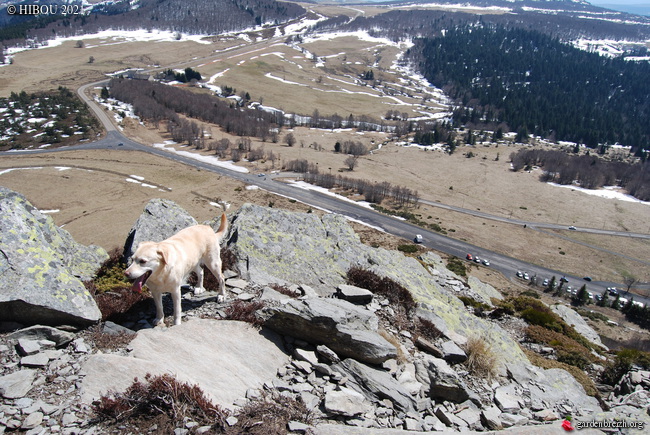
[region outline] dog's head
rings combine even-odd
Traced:
[[[138,246],[135,252],[130,259],[130,264],[124,273],[128,280],[135,280],[132,289],[140,293],[148,278],[165,264],[165,258],[163,252],[158,248],[158,243],[150,242],[141,242]]]

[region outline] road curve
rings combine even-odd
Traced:
[[[463,259],[468,252],[491,260],[491,268],[500,272],[509,279],[513,279],[517,271],[526,271],[531,277],[536,276],[542,279],[554,276],[558,279],[564,275],[569,281],[567,285],[578,287],[585,283],[580,277],[553,270],[504,255],[422,228],[400,219],[384,215],[369,208],[316,191],[300,189],[281,182],[274,181],[270,176],[263,177],[250,173],[241,173],[160,149],[138,143],[126,137],[119,131],[105,111],[94,101],[86,95],[86,90],[91,87],[103,86],[108,82],[103,81],[81,86],[77,92],[98,117],[108,132],[104,138],[91,143],[62,148],[27,151],[16,151],[0,153],[0,157],[10,155],[50,153],[60,151],[68,151],[78,149],[100,149],[133,150],[149,153],[187,165],[229,177],[265,189],[270,192],[292,198],[315,207],[339,214],[377,228],[380,228],[389,233],[411,241],[417,233],[423,236],[425,246]],[[588,284],[589,290],[595,293],[602,293],[608,286],[622,286],[618,283],[593,281]],[[480,217],[504,221],[508,223],[520,225],[520,221],[480,213]],[[433,205],[444,207],[457,212],[474,214],[473,211],[435,203]],[[635,295],[635,300],[649,303],[650,299]],[[547,227],[543,224],[530,222],[530,226]],[[585,232],[590,229],[580,229]]]

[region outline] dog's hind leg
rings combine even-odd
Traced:
[[[204,273],[203,269],[202,264],[199,264],[195,267],[194,272],[197,276],[197,283],[194,287],[194,294],[197,295],[203,293],[205,290],[204,285],[203,287],[204,281]]]
[[[226,298],[225,285],[225,278],[222,272],[222,263],[218,252],[218,250],[216,254],[211,256],[210,261],[206,265],[211,272],[218,281],[219,289],[219,294],[217,298],[217,302],[224,302]]]

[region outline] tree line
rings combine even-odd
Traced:
[[[572,47],[537,31],[485,26],[458,26],[447,31],[444,36],[417,39],[410,53],[410,59],[415,62],[428,80],[445,91],[464,111],[455,113],[454,127],[472,122],[476,125],[506,123],[511,131],[521,132],[523,137],[532,134],[553,140],[563,140],[581,143],[593,148],[603,144],[620,143],[631,146],[637,154],[650,147],[650,79],[650,64],[646,62],[639,63],[607,58]]]
[[[260,137],[264,141],[270,134],[270,129],[275,120],[272,114],[260,110],[245,108],[211,95],[195,93],[185,89],[148,81],[117,78],[110,81],[108,85],[110,96],[118,100],[131,104],[136,115],[151,122],[157,127],[160,121],[169,121],[172,130],[176,129],[183,140],[191,140],[193,126],[191,121],[184,120],[177,114],[182,113],[194,119],[219,125],[228,133],[240,136]]]
[[[104,2],[94,5],[89,15],[39,17],[35,20],[28,22],[15,22],[0,30],[0,38],[6,46],[23,45],[26,39],[36,39],[44,41],[60,36],[64,37],[97,32],[108,29],[130,30],[155,29],[177,32],[179,39],[182,33],[213,35],[250,28],[264,24],[280,24],[305,14],[305,9],[295,3],[266,0],[179,0],[140,0],[134,9],[131,0],[123,0],[115,2]]]
[[[409,207],[417,205],[420,198],[418,192],[408,188],[400,186],[395,186],[388,182],[375,182],[343,176],[339,174],[335,174],[319,173],[318,166],[310,163],[303,159],[288,162],[284,165],[286,170],[303,173],[304,181],[322,187],[329,189],[336,187],[352,190],[363,196],[366,201],[377,204],[380,204],[384,199],[389,198],[394,201],[397,207]]]
[[[593,154],[577,155],[570,154],[564,151],[535,149],[521,149],[510,156],[513,171],[530,170],[534,165],[543,168],[543,173],[539,179],[544,182],[553,182],[564,185],[579,184],[582,188],[595,189],[605,186],[619,186],[625,189],[631,195],[641,200],[650,201],[650,164],[645,161],[630,163],[622,161],[608,161]]]

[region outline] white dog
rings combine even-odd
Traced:
[[[220,227],[216,233],[208,225],[196,225],[183,229],[173,236],[161,242],[141,242],[131,258],[132,264],[124,271],[127,278],[135,281],[132,290],[141,292],[145,282],[153,295],[156,308],[155,326],[163,323],[164,317],[162,298],[162,293],[171,293],[174,309],[174,325],[179,325],[181,321],[181,287],[186,281],[190,273],[194,271],[198,277],[198,283],[194,290],[195,295],[204,292],[203,283],[203,264],[207,267],[219,281],[219,293],[218,300],[222,302],[225,298],[225,280],[221,270],[222,266],[220,255],[220,242],[226,232],[228,224],[225,212],[221,218]]]

